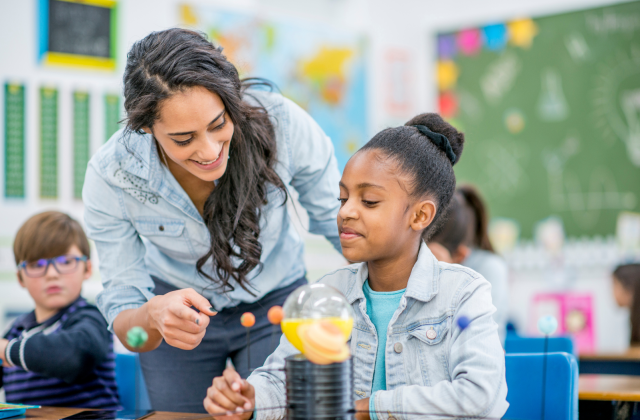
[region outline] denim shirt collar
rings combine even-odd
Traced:
[[[130,133],[127,138],[121,139],[127,150],[127,159],[123,164],[122,169],[127,172],[145,180],[149,181],[150,177],[152,157],[155,147],[151,147],[154,143],[150,134],[146,134]]]
[[[428,302],[438,293],[439,277],[439,270],[437,261],[425,243],[422,240],[417,260],[411,272],[407,286],[405,296],[424,302]],[[363,286],[368,277],[368,267],[367,263],[361,263],[355,275],[355,279],[346,295],[347,300],[351,304],[358,300],[364,299]]]
[[[128,159],[123,166],[123,170],[147,181],[149,189],[153,192],[158,194],[192,218],[198,222],[203,223],[202,217],[198,212],[193,203],[184,190],[166,167],[161,162],[157,147],[152,135],[147,133],[143,134],[132,133],[130,141],[127,147],[130,151]]]

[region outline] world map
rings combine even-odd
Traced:
[[[256,15],[225,11],[209,6],[181,4],[180,9],[180,18],[182,26],[204,32],[214,44],[222,46],[227,57],[239,70],[241,77],[258,77],[267,79],[275,84],[282,94],[297,103],[311,115],[333,142],[340,171],[342,171],[349,157],[368,140],[367,118],[366,72],[364,63],[366,44],[361,34],[324,26],[294,22],[267,20]]]

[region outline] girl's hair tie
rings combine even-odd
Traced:
[[[415,127],[423,134],[428,137],[430,141],[434,144],[441,150],[445,152],[452,165],[454,165],[456,161],[456,156],[447,137],[442,134],[431,131],[430,129],[423,125],[412,125]]]

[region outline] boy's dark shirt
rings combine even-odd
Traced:
[[[5,355],[8,363],[4,367],[4,384],[7,401],[14,403],[91,408],[120,409],[115,378],[115,358],[113,352],[113,339],[107,328],[106,322],[96,307],[89,304],[80,296],[76,301],[39,325],[33,311],[18,318],[5,336],[9,341]]]

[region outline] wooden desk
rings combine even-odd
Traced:
[[[579,400],[585,400],[608,401],[632,401],[636,402],[640,401],[640,377],[636,376],[612,375],[603,375],[581,374],[579,378]]]
[[[624,375],[640,375],[640,348],[633,348],[623,353],[609,353],[581,354],[579,357],[579,372],[585,374],[607,374]]]
[[[58,420],[71,415],[87,410],[88,409],[67,408],[45,407],[41,407],[43,408],[27,410],[24,416],[9,418],[9,420],[14,419],[52,420]],[[182,419],[186,420],[206,417],[206,414],[181,413],[167,412],[157,412],[145,419],[146,420],[171,420]]]

